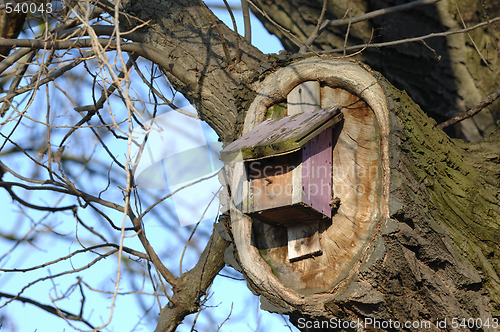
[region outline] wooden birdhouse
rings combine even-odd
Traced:
[[[321,249],[319,245],[318,224],[321,220],[330,219],[332,215],[332,128],[342,120],[342,114],[336,106],[320,110],[313,110],[264,121],[222,150],[221,159],[226,162],[239,158],[244,161],[246,173],[245,186],[243,191],[242,212],[269,224],[287,226],[289,241],[289,259],[293,260],[321,253]]]
[[[332,182],[332,126],[340,121],[342,116],[336,107],[317,111],[315,110],[284,117],[277,120],[267,120],[257,126],[248,133],[225,148],[221,154],[223,161],[228,161],[240,154],[245,162],[247,177],[247,188],[243,202],[243,212],[269,223],[275,223],[287,226],[293,226],[317,221],[323,218],[331,218]]]

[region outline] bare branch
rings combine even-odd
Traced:
[[[41,309],[45,310],[47,312],[62,318],[69,320],[82,322],[83,323],[92,329],[95,330],[94,326],[92,325],[80,315],[82,314],[77,315],[73,314],[65,310],[55,307],[49,305],[43,304],[37,301],[21,296],[8,294],[0,291],[0,298],[4,297],[18,301],[24,303],[28,303],[36,306]]]
[[[262,15],[272,24],[278,28],[287,38],[297,46],[299,47],[299,48],[303,46],[303,43],[294,35],[288,30],[283,27],[275,21],[265,12],[256,5],[250,0],[245,0],[249,3]]]
[[[299,53],[305,53],[307,47],[311,46],[315,39],[319,36],[320,30],[320,28],[323,22],[326,11],[326,7],[328,2],[328,0],[324,0],[320,16],[318,20],[318,22],[314,30],[305,42],[301,47],[299,51]]]
[[[40,265],[35,266],[28,268],[1,269],[0,271],[5,272],[21,272],[23,273],[43,268],[55,264],[73,257],[81,253],[94,252],[94,250],[107,247],[112,247],[118,249],[119,245],[111,243],[102,244],[96,245],[75,251],[67,255],[45,263]],[[145,254],[137,251],[128,247],[124,247],[123,250],[128,253],[132,255],[136,256],[142,259],[149,260],[149,257]]]
[[[451,35],[463,33],[469,31],[483,27],[492,23],[500,20],[500,17],[496,17],[486,22],[482,22],[475,25],[471,27],[463,29],[446,31],[447,32],[432,33],[418,37],[402,39],[394,41],[378,43],[369,43],[358,45],[350,46],[346,48],[338,48],[320,52],[325,54],[330,53],[334,53],[353,50],[358,50],[364,48],[377,48],[391,46],[399,45],[407,43],[416,42],[421,42],[426,39],[440,37],[445,37]]]
[[[387,8],[377,10],[361,15],[352,18],[346,19],[326,20],[321,26],[319,30],[319,34],[329,27],[337,27],[360,22],[375,18],[381,16],[411,9],[415,7],[435,3],[441,0],[417,0],[412,2]]]
[[[229,65],[233,63],[229,50],[226,43],[226,39],[225,39],[219,26],[217,22],[217,18],[215,16],[202,0],[199,0],[200,6],[202,7],[210,21],[211,21],[216,30],[219,35],[222,45],[224,53]]]
[[[213,280],[219,272],[225,266],[224,259],[224,252],[229,243],[222,239],[214,227],[212,234],[208,243],[194,268],[182,275],[176,288],[171,302],[161,310],[158,324],[154,332],[173,332],[186,316],[197,311],[199,307],[199,301],[201,296],[206,293]],[[182,302],[182,305],[176,304]]]
[[[249,9],[247,0],[241,0],[241,4],[243,16],[244,26],[244,37],[247,42],[251,43],[251,25]]]
[[[235,34],[235,44],[236,58],[236,62],[240,62],[240,58],[239,41],[239,36],[236,21],[235,19],[232,11],[231,8],[227,2],[227,0],[223,0],[227,10],[230,16],[232,21],[233,27]]]
[[[470,109],[466,112],[464,114],[458,115],[444,122],[440,123],[437,127],[442,129],[455,124],[473,116],[478,113],[483,109],[491,104],[500,97],[500,89],[491,94],[485,99],[476,106]]]

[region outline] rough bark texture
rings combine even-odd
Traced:
[[[488,64],[484,63],[467,34],[459,34],[446,37],[428,39],[423,42],[379,48],[367,48],[357,58],[379,71],[397,87],[407,91],[411,98],[420,105],[425,112],[439,121],[443,121],[474,106],[499,87],[500,62],[499,55],[499,24],[489,26],[469,33]],[[384,42],[419,36],[434,32],[439,32],[463,28],[454,0],[449,0],[403,12],[391,14],[355,24],[349,27],[349,35],[347,46],[362,44]],[[257,4],[275,21],[288,29],[303,41],[314,31],[320,14],[323,1],[285,0],[272,1],[268,0],[258,0]],[[328,1],[325,19],[333,19],[354,17],[367,12],[400,4],[409,1],[377,0],[359,1]],[[476,140],[491,133],[495,127],[495,121],[499,119],[500,105],[490,106],[490,111],[483,112],[472,120],[460,124],[460,132],[470,140]],[[499,15],[500,9],[497,1],[456,1],[467,27]],[[311,47],[320,51],[343,48],[347,26],[329,28],[318,37]],[[298,46],[287,38],[285,34],[258,12],[253,10],[269,31],[278,36],[287,50],[294,52],[298,50]]]
[[[407,95],[396,90],[387,84],[387,93],[394,102],[391,136],[391,172],[390,221],[382,235],[379,250],[384,251],[370,266],[360,272],[360,278],[384,296],[383,301],[374,306],[365,306],[371,302],[352,298],[345,303],[347,309],[362,315],[383,315],[383,311],[391,314],[397,320],[437,319],[457,317],[461,318],[499,316],[500,288],[498,256],[500,252],[499,168],[498,163],[498,147],[487,145],[497,151],[483,151],[483,157],[468,153],[444,134],[435,130],[435,122],[427,118],[419,108]],[[479,160],[484,166],[479,169]],[[498,135],[492,139],[498,140]]]
[[[386,321],[429,321],[433,330],[438,330],[436,322],[443,319],[480,319],[484,321],[500,315],[500,267],[496,258],[500,253],[500,205],[498,135],[491,137],[493,141],[474,148],[479,155],[467,154],[459,141],[455,142],[437,128],[434,120],[429,119],[409,97],[379,76],[379,80],[390,107],[390,125],[389,144],[390,174],[389,213],[382,221],[373,236],[367,240],[362,254],[352,258],[351,269],[336,281],[329,292],[321,291],[314,294],[299,294],[294,291],[302,287],[300,277],[296,277],[297,286],[289,286],[290,280],[283,279],[281,267],[268,257],[263,259],[272,267],[267,269],[253,255],[247,239],[251,236],[258,242],[259,232],[249,234],[250,228],[242,228],[242,224],[253,222],[233,208],[233,233],[237,259],[254,292],[263,295],[263,306],[268,310],[289,314],[295,322],[304,317],[322,320],[337,318],[354,321],[370,318]],[[311,76],[295,67],[296,76],[305,78]],[[272,96],[278,101],[280,96],[265,92],[259,95]]]
[[[336,318],[349,319],[369,317],[402,321],[424,319],[433,322],[447,317],[474,318],[498,316],[500,308],[499,273],[499,170],[498,134],[492,138],[497,143],[487,142],[474,146],[452,141],[420,109],[409,97],[380,78],[391,106],[389,146],[391,185],[389,197],[390,214],[369,247],[370,255],[359,262],[346,281],[331,294],[317,297],[329,300],[318,310],[318,303],[308,303],[304,298],[301,305],[290,306],[284,299],[263,291],[263,285],[254,284],[252,278],[246,275],[250,287],[266,301],[273,303],[267,309],[291,314],[292,321],[304,316],[320,319]],[[267,57],[240,39],[241,62],[229,64],[235,60],[235,34],[222,24],[218,24],[231,59],[227,59],[220,36],[206,12],[197,1],[139,1],[128,3],[127,9],[144,19],[152,19],[151,24],[142,31],[148,44],[162,50],[173,64],[165,69],[174,87],[184,94],[197,108],[200,114],[219,134],[224,141],[230,141],[241,135],[244,117],[261,78],[294,60],[282,55]],[[383,70],[399,87],[409,87],[413,96],[429,112],[444,116],[443,110],[453,110],[461,96],[447,92],[461,90],[454,85],[459,81],[448,61],[446,66],[435,65],[434,54],[425,47],[414,50],[407,46],[389,50],[398,54],[391,62],[401,61],[401,69]],[[319,14],[308,9],[316,2],[294,1],[275,1],[276,10],[267,10],[274,18],[293,32],[308,36]],[[192,301],[183,306],[184,297],[179,295],[178,310],[164,309],[158,330],[168,330],[195,308]],[[340,30],[322,35],[317,48],[339,45],[344,33]],[[378,60],[389,55],[384,50],[364,53],[364,59],[380,69],[386,69]],[[351,27],[352,41],[366,41],[369,37],[368,30]],[[485,95],[493,82],[486,80],[473,82],[474,89]],[[434,11],[427,23],[442,26],[435,9],[420,9],[424,13]],[[343,17],[343,9],[336,1],[330,17]],[[233,254],[233,245],[226,252],[226,261],[237,267]],[[354,5],[355,13],[373,9],[373,5]],[[424,65],[410,66],[412,57],[425,58]],[[430,47],[446,53],[450,46],[431,43]],[[383,28],[381,34],[394,33],[397,29]],[[186,291],[191,299],[201,295]],[[444,96],[436,96],[428,91],[434,91]],[[372,23],[359,23],[369,28]],[[308,13],[307,21],[301,17]],[[215,252],[219,257],[222,249]]]

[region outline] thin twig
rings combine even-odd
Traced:
[[[240,58],[239,41],[239,36],[236,21],[235,19],[232,11],[231,8],[227,2],[227,0],[223,0],[227,10],[230,16],[232,21],[233,27],[235,34],[235,45],[236,57],[236,61],[237,63],[240,62]]]
[[[217,332],[219,332],[224,324],[229,320],[233,310],[233,303],[231,303],[231,306],[230,311],[228,315],[225,319],[218,327]]]
[[[300,39],[294,35],[288,30],[283,27],[271,18],[267,13],[262,10],[250,0],[245,0],[247,1],[262,15],[272,24],[279,30],[293,43],[298,47],[300,48],[304,45]]]
[[[107,101],[109,97],[117,88],[117,83],[115,80],[108,88],[103,91],[99,100],[92,105],[90,105],[77,107],[74,109],[80,113],[87,112],[87,114],[81,119],[73,127],[64,137],[60,142],[59,146],[63,146],[64,142],[77,130],[81,127],[80,126],[87,122],[88,123],[95,114],[99,110],[103,107],[105,102]],[[126,68],[122,68],[118,77],[119,79],[123,79],[128,71],[129,71],[133,64],[133,60],[131,59],[135,59],[139,56],[133,54],[127,63]]]
[[[117,252],[117,248],[110,251],[100,255],[93,260],[89,263],[79,268],[75,268],[65,271],[52,275],[41,277],[29,283],[22,288],[17,294],[17,295],[12,298],[1,305],[0,308],[2,308],[14,301],[23,293],[29,288],[35,284],[43,281],[48,280],[54,279],[59,277],[71,274],[80,272],[88,269],[95,264],[101,260]]]
[[[95,328],[80,315],[76,315],[64,310],[48,305],[43,304],[39,302],[25,297],[13,295],[2,292],[0,292],[0,298],[4,297],[6,298],[13,299],[20,302],[24,303],[28,303],[34,305],[39,308],[59,317],[63,317],[65,319],[82,322],[83,323],[95,331]]]
[[[344,43],[344,49],[343,56],[346,56],[347,52],[346,50],[347,46],[348,38],[350,31],[350,30],[352,23],[352,11],[350,6],[348,10],[349,18],[350,21],[347,27],[347,30],[345,34]]]
[[[347,25],[352,24],[371,19],[381,16],[411,9],[415,7],[423,5],[431,4],[441,1],[439,0],[419,0],[404,4],[381,9],[377,10],[354,17],[355,18],[343,19],[327,20],[321,25],[319,33],[323,32],[326,28],[331,27],[335,27]]]
[[[117,249],[119,246],[113,243],[107,243],[103,244],[96,245],[82,249],[77,250],[67,255],[45,263],[27,268],[2,269],[0,269],[1,272],[19,272],[23,273],[36,270],[41,269],[54,264],[58,263],[62,261],[67,260],[81,253],[94,252],[93,250],[107,247],[111,247]],[[143,253],[127,247],[124,247],[124,251],[130,254],[149,261],[149,257]]]
[[[251,23],[250,19],[249,8],[247,0],[241,0],[242,11],[243,15],[244,27],[244,37],[247,42],[251,43]]]
[[[226,41],[220,28],[216,20],[218,19],[215,16],[202,0],[199,0],[200,6],[202,7],[210,21],[211,21],[217,32],[221,41],[221,42],[226,59],[227,57],[228,64],[232,64],[233,62],[231,58],[229,50],[227,46]]]
[[[489,24],[500,20],[500,15],[486,22],[482,22],[471,27],[464,29],[454,30],[443,32],[436,33],[432,33],[418,37],[402,39],[388,42],[375,43],[371,44],[363,44],[350,46],[346,48],[347,51],[352,50],[357,50],[363,48],[377,48],[397,45],[414,42],[420,42],[426,39],[440,37],[445,37],[450,35],[462,33],[476,29],[485,26]],[[325,54],[332,53],[343,52],[345,48],[338,48],[321,52]]]
[[[35,210],[43,211],[56,212],[61,211],[72,210],[76,208],[76,205],[67,206],[63,207],[57,207],[41,206],[35,205],[25,201],[15,194],[11,187],[8,183],[4,183],[0,182],[0,186],[4,188],[9,194],[13,200],[18,202],[22,205]]]
[[[16,90],[18,87],[28,68],[31,62],[36,54],[36,51],[32,50],[27,56],[27,60],[24,64],[20,64],[16,71],[16,72],[12,81],[10,85],[9,89],[7,93],[9,93]],[[0,109],[0,117],[5,115],[5,114],[10,107],[13,99],[12,98],[3,103]]]
[[[323,22],[326,11],[328,0],[323,0],[323,4],[322,8],[321,13],[316,26],[314,30],[305,42],[301,47],[299,51],[299,53],[305,53],[307,47],[311,46],[314,41],[319,35],[319,31],[321,26]]]
[[[440,123],[437,127],[442,129],[455,124],[466,119],[471,117],[479,112],[483,109],[491,104],[500,97],[500,88],[498,90],[491,94],[485,99],[476,106],[470,109],[466,112],[464,114],[458,115],[444,122]]]
[[[473,46],[483,62],[493,73],[494,71],[491,67],[488,62],[484,57],[480,51],[474,40],[470,34],[470,33],[467,32],[467,35]],[[457,1],[455,0],[456,9],[460,19],[463,26],[463,28],[467,28],[467,26],[463,18]]]

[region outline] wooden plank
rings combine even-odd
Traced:
[[[321,212],[326,216],[331,217],[331,209],[330,202],[332,198],[332,129],[329,128],[318,135],[305,144],[302,150],[302,180],[303,202],[316,210]]]
[[[288,260],[291,262],[319,255],[322,253],[318,229],[319,225],[317,221],[316,223],[287,227],[288,251]]]
[[[289,261],[294,261],[307,258],[322,253],[319,232],[319,222],[287,227],[288,251],[288,257]],[[311,109],[315,114],[321,107],[321,90],[319,82],[313,81],[309,81],[298,85],[287,95],[287,108],[289,116],[296,114],[305,114],[310,113]],[[300,200],[304,200],[302,188],[303,184],[303,176],[302,178],[304,164],[302,163],[293,171],[293,185],[294,191],[293,200],[296,201],[301,195]],[[315,124],[316,128],[319,125]],[[316,133],[319,134],[321,130]]]
[[[297,86],[288,94],[287,99],[287,103],[288,115],[292,115],[302,113],[308,111],[321,109],[321,91],[319,82],[315,81],[307,81],[302,83]]]
[[[253,201],[250,209],[251,212],[292,205],[292,171],[299,162],[299,157],[291,154],[281,156],[254,161],[249,162],[248,173],[251,180],[250,185],[250,189],[252,193]]]
[[[226,162],[230,161],[241,153],[244,160],[252,160],[280,155],[298,150],[309,140],[318,134],[326,127],[333,126],[342,119],[342,115],[337,108],[332,107],[326,109],[301,113],[297,113],[275,120],[267,120],[261,123],[237,140],[230,144],[221,151],[221,159]]]

